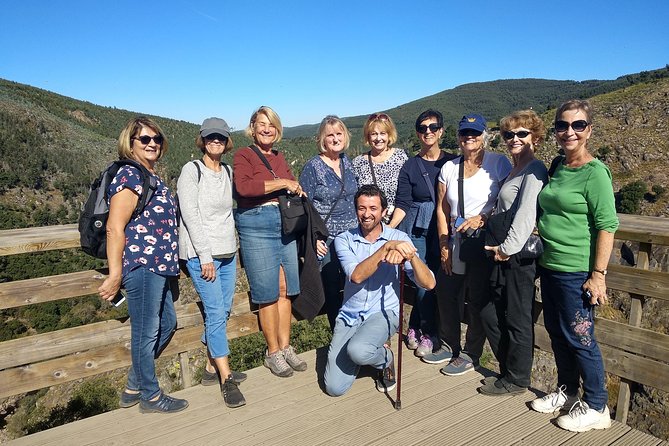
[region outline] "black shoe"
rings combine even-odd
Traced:
[[[515,384],[508,382],[505,378],[501,378],[491,383],[489,383],[484,385],[478,389],[481,394],[493,396],[516,395],[525,393],[527,391],[527,387],[522,387]]]
[[[221,386],[221,393],[223,397],[225,403],[227,407],[234,408],[242,406],[246,404],[246,402],[243,395],[239,389],[238,384],[234,381],[232,373],[223,383]]]
[[[380,371],[376,381],[376,389],[380,392],[387,392],[391,391],[395,388],[396,384],[396,378],[394,364],[394,357],[389,366]]]
[[[187,400],[174,398],[162,393],[161,393],[158,399],[154,401],[147,401],[141,400],[139,409],[141,413],[173,413],[181,411],[187,408],[189,404]]]
[[[133,394],[129,393],[124,390],[121,394],[119,404],[120,408],[127,408],[132,407],[140,402],[140,393]]]
[[[208,372],[205,367],[202,374],[201,385],[206,386],[219,385],[220,381],[217,372]],[[231,371],[234,383],[240,384],[247,379],[247,375],[243,372]]]

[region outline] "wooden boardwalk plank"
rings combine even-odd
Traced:
[[[611,429],[578,434],[559,429],[552,420],[558,415],[535,413],[527,405],[537,392],[531,392],[513,397],[490,397],[476,393],[483,375],[475,371],[455,378],[440,375],[438,366],[424,364],[407,352],[403,366],[403,410],[395,411],[392,404],[393,390],[390,397],[375,391],[372,376],[359,377],[346,395],[335,399],[324,394],[317,381],[324,366],[326,348],[301,354],[309,365],[308,370],[287,379],[273,377],[264,366],[248,371],[249,379],[240,386],[248,402],[243,408],[229,409],[223,403],[217,387],[196,386],[174,393],[179,397],[187,398],[191,406],[185,411],[170,415],[139,413],[137,408],[117,410],[15,440],[11,445],[118,445],[145,444],[166,446],[176,444],[202,445],[221,444],[250,445],[372,445],[385,446],[389,444],[452,445],[581,445],[602,444],[656,446],[664,442],[616,422]]]

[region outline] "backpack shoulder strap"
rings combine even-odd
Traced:
[[[557,155],[552,161],[548,170],[548,174],[549,178],[553,177],[554,174],[557,169],[562,162],[564,161],[565,157],[564,155]]]
[[[128,159],[124,159],[113,162],[112,165],[116,166],[116,172],[122,167],[128,165],[132,166],[139,170],[142,180],[142,193],[139,198],[134,212],[133,213],[133,218],[140,214],[151,199],[157,188],[157,178],[150,173],[145,167],[135,160]]]
[[[201,179],[202,173],[200,166],[199,160],[192,160],[191,162],[196,166],[197,172],[197,181],[199,185],[199,183]]]

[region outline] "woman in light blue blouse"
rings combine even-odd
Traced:
[[[304,191],[325,223],[330,235],[326,243],[318,247],[319,256],[323,256],[321,263],[321,276],[325,291],[325,306],[331,328],[333,328],[337,314],[342,302],[341,290],[343,289],[344,277],[332,243],[335,235],[357,225],[354,203],[354,196],[357,190],[356,176],[350,160],[343,152],[348,148],[350,141],[350,133],[341,119],[333,115],[328,115],[321,122],[317,139],[320,153],[307,161],[300,176],[299,181]]]

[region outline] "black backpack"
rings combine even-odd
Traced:
[[[136,161],[128,159],[123,159],[111,163],[90,186],[88,198],[82,208],[78,224],[78,228],[80,235],[80,243],[82,250],[88,254],[101,259],[107,259],[106,246],[106,224],[109,212],[107,189],[121,167],[129,165],[138,169],[142,178],[143,191],[132,216],[133,220],[139,215],[152,197],[157,187],[157,180],[146,168]]]

